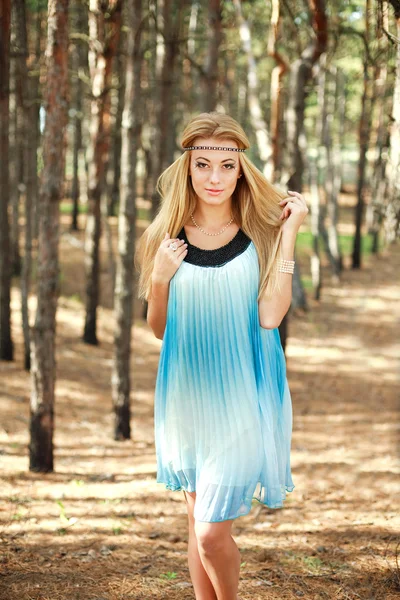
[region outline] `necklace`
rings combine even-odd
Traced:
[[[231,219],[219,232],[215,233],[209,233],[207,232],[198,225],[195,220],[192,213],[191,215],[190,215],[193,222],[196,227],[205,234],[211,236],[215,236],[219,235],[225,231],[228,226],[234,221],[233,215]]]

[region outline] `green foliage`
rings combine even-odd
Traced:
[[[34,14],[37,13],[44,11],[47,11],[48,4],[48,0],[27,0],[26,4],[27,8],[28,11]]]
[[[65,507],[61,500],[57,500],[57,503],[60,508],[60,513],[59,517],[62,522],[68,522],[68,518],[66,516],[65,511]]]
[[[309,232],[299,232],[297,236],[296,245],[296,251],[306,254],[310,256],[312,252],[312,248],[313,238],[312,233],[308,231]],[[339,246],[341,251],[344,256],[348,256],[352,254],[353,248],[353,243],[354,239],[352,235],[344,234],[339,234]],[[362,239],[362,254],[366,256],[370,255],[372,251],[373,241],[373,236],[370,234],[365,234]],[[321,252],[323,252],[323,240],[320,235],[319,241]],[[379,248],[382,248],[382,241],[380,241]]]
[[[20,510],[22,509],[18,509],[12,516],[12,520],[17,520],[17,521],[22,519],[24,515],[23,511]]]
[[[117,526],[113,526],[112,530],[114,535],[120,535],[123,531],[122,527],[119,525],[115,525]]]
[[[166,573],[160,574],[160,578],[166,579],[168,580],[172,580],[177,578],[177,573],[175,572],[168,572]]]
[[[83,480],[79,479],[74,479],[72,480],[71,480],[70,484],[77,487],[82,487],[86,484],[85,483]]]
[[[66,215],[71,215],[73,210],[73,206],[71,202],[69,201],[64,201],[60,203],[60,213]],[[78,214],[87,214],[88,210],[87,204],[79,204],[78,209]]]
[[[302,559],[306,566],[311,570],[315,572],[318,572],[324,565],[323,561],[319,558],[314,556],[303,556]]]

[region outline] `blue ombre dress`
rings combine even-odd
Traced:
[[[194,518],[200,521],[217,522],[243,516],[250,511],[253,498],[271,508],[281,508],[287,492],[293,491],[290,463],[292,424],[292,403],[286,375],[286,365],[278,329],[265,329],[260,326],[258,310],[259,263],[255,245],[241,229],[228,244],[215,250],[204,250],[190,244],[183,228],[177,237],[188,242],[188,253],[170,282],[167,319],[159,361],[155,393],[155,439],[157,462],[157,483],[164,483],[167,489],[196,491]]]

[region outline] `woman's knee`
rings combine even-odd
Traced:
[[[217,523],[204,522],[200,521],[195,521],[194,527],[199,549],[204,553],[209,554],[215,553],[221,550],[227,543],[231,537],[231,531],[232,521],[225,521]]]

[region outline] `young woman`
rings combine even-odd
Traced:
[[[157,461],[157,480],[171,490],[183,490],[187,506],[189,527],[188,564],[197,600],[236,600],[239,581],[240,553],[230,532],[234,519],[249,513],[253,498],[271,508],[281,508],[287,492],[293,490],[290,463],[292,408],[286,373],[286,365],[277,327],[290,307],[296,234],[308,211],[305,201],[299,193],[293,192],[287,197],[276,190],[244,154],[250,143],[241,126],[228,115],[213,112],[200,114],[188,123],[182,137],[182,155],[159,177],[158,186],[162,199],[159,212],[140,240],[136,260],[140,271],[139,296],[148,300],[148,322],[156,337],[163,340],[155,389],[155,437]]]

